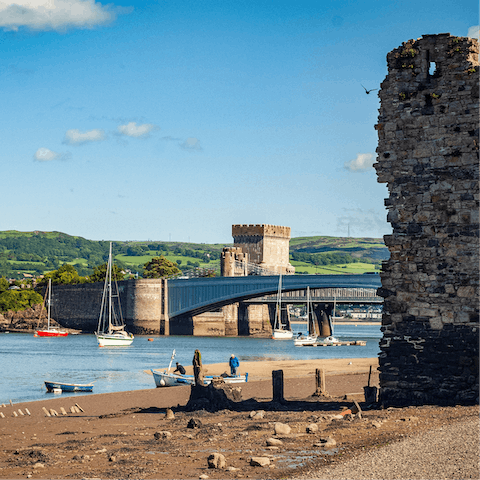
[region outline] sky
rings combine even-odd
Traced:
[[[92,240],[141,240],[207,243],[232,243],[232,224],[271,224],[291,227],[292,237],[323,235],[379,238],[391,231],[383,201],[388,195],[386,184],[378,184],[374,167],[377,143],[378,90],[365,94],[365,89],[378,89],[387,73],[386,54],[406,41],[426,34],[447,33],[459,36],[478,36],[478,0],[367,1],[197,0],[132,1],[124,0],[102,3],[91,0],[0,0],[0,171],[3,201],[0,230],[58,231]]]

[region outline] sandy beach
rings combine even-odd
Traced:
[[[330,471],[363,454],[439,428],[447,429],[465,422],[478,422],[478,407],[437,407],[433,406],[386,409],[369,408],[364,402],[363,387],[367,385],[371,365],[370,386],[378,386],[377,360],[371,359],[344,359],[284,362],[241,362],[240,371],[249,373],[249,382],[241,385],[240,399],[219,410],[210,411],[207,399],[201,409],[188,409],[191,387],[152,388],[144,390],[104,394],[80,394],[74,397],[48,396],[42,401],[0,406],[0,435],[2,447],[0,458],[0,478],[137,478],[154,479],[177,478],[322,478],[325,467]],[[272,370],[283,370],[285,382],[285,403],[273,403],[271,374]],[[318,367],[326,371],[326,397],[315,396],[315,371]],[[208,457],[214,453],[223,455],[225,462],[224,468],[209,468]],[[209,374],[222,374],[226,369],[226,364],[204,365]],[[252,465],[252,457],[264,457],[265,467]],[[324,440],[331,438],[336,444],[327,451],[322,447]],[[288,433],[276,433],[277,424],[288,425]],[[363,410],[359,413],[349,413],[356,401]],[[438,478],[434,476],[411,476],[407,478]],[[367,467],[364,478],[378,478],[369,476]],[[47,416],[45,410],[59,415]],[[82,410],[70,411],[76,405]],[[170,408],[174,418],[167,415]],[[353,475],[339,478],[357,478]]]

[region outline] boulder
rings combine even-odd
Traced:
[[[209,456],[207,460],[208,464],[208,468],[223,469],[226,467],[226,460],[223,454],[221,454],[216,452],[209,455]]]
[[[276,422],[274,428],[275,434],[280,435],[288,435],[291,431],[291,429],[289,425],[278,422]]]
[[[283,445],[283,444],[282,440],[275,438],[268,438],[266,441],[267,446],[279,446]]]
[[[270,459],[267,457],[251,457],[250,461],[250,465],[253,466],[265,467],[270,465]]]
[[[306,428],[306,432],[310,434],[313,434],[318,432],[318,425],[314,423],[310,423]]]

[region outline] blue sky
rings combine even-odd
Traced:
[[[312,235],[380,237],[390,232],[383,201],[388,196],[386,186],[377,182],[373,166],[377,144],[376,125],[379,103],[376,90],[367,96],[363,88],[378,89],[386,74],[386,54],[403,42],[426,34],[445,33],[462,36],[478,34],[478,1],[420,0],[411,4],[399,1],[180,1],[115,1],[111,4],[79,0],[0,0],[1,108],[0,127],[2,195],[4,204],[0,218],[0,230],[60,231],[94,240],[153,240],[216,243],[230,243],[232,223],[288,225],[294,237]]]

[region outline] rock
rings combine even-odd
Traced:
[[[373,421],[372,422],[372,426],[376,428],[380,428],[382,426],[382,422],[380,421],[375,420]]]
[[[172,435],[171,432],[167,431],[160,431],[154,433],[154,438],[157,440],[166,440],[170,439]]]
[[[166,411],[166,418],[167,420],[171,420],[175,419],[175,416],[173,410],[169,408],[167,408]]]
[[[288,435],[291,431],[291,427],[290,429],[289,425],[278,422],[276,422],[274,428],[275,434],[280,435]]]
[[[192,428],[190,429],[197,428],[201,428],[199,427],[203,424],[202,423],[198,418],[191,418],[188,423],[187,426],[187,428]]]
[[[199,474],[199,479],[205,480],[209,478],[209,476],[205,474],[201,474],[200,476]]]
[[[257,411],[252,411],[249,416],[253,419],[263,419],[265,415],[265,411],[264,410],[261,410]]]
[[[251,457],[250,461],[250,465],[253,466],[265,467],[270,465],[270,459],[267,457]]]
[[[319,442],[315,443],[314,446],[326,449],[333,448],[337,445],[335,440],[333,438],[329,437],[319,438]]]
[[[226,461],[224,455],[216,452],[208,456],[207,460],[208,464],[208,468],[223,469],[226,467]]]
[[[280,439],[274,438],[268,438],[266,441],[267,446],[279,446],[283,445],[283,443]]]
[[[314,434],[314,433],[318,432],[318,425],[314,423],[310,423],[306,428],[306,432],[310,434]]]
[[[241,469],[231,466],[230,466],[225,469],[228,471],[234,472],[239,470]]]
[[[115,462],[116,460],[116,456],[113,455],[109,457],[108,461],[111,462]]]
[[[45,465],[42,463],[38,462],[33,465],[34,470],[35,469],[41,469],[45,468]]]

